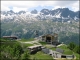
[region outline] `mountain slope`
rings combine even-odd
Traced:
[[[80,42],[79,41],[79,37],[78,39],[79,35],[79,10],[78,12],[74,12],[68,9],[69,8],[65,8],[61,9],[63,8],[59,8],[55,10],[43,9],[39,12],[36,10],[30,11],[32,12],[25,11],[21,11],[16,13],[12,11],[6,11],[8,12],[2,11],[1,14],[1,37],[7,35],[7,36],[10,35],[15,35],[19,37],[20,38],[31,38],[35,37],[35,31],[37,30],[39,34],[39,36],[46,34],[50,34],[57,33],[59,34],[59,38],[60,42],[69,43],[67,42],[74,41],[76,43]],[[72,35],[74,35],[75,38],[73,39]],[[70,35],[70,39],[69,37]]]

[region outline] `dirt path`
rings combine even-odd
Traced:
[[[30,41],[24,42],[18,41],[21,43],[32,44],[37,45],[35,44],[41,45],[38,41],[40,40],[33,40],[35,41]]]

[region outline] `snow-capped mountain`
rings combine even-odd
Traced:
[[[47,9],[43,9],[40,11],[38,11],[35,9],[29,12],[27,11],[23,11],[15,12],[11,10],[9,11],[2,11],[0,12],[1,14],[1,37],[4,36],[12,36],[10,35],[18,36],[20,38],[34,38],[35,36],[35,31],[37,30],[39,34],[39,36],[43,35],[48,34],[58,33],[59,35],[59,39],[62,43],[63,40],[65,43],[70,43],[68,42],[72,41],[70,42],[75,41],[77,44],[79,40],[78,38],[79,36],[78,37],[79,29],[79,20],[80,16],[79,15],[80,11],[76,12],[74,12],[70,10],[67,8],[57,8],[59,9],[51,10]],[[66,38],[70,37],[69,38],[69,39]],[[73,38],[74,37],[75,37],[75,39]],[[78,22],[75,22],[76,21]],[[66,39],[68,40],[65,40]],[[73,35],[73,37],[72,36]]]
[[[5,11],[1,11],[1,20],[4,21],[8,22],[11,21],[18,22],[16,21],[20,22],[22,21],[29,22],[30,22],[42,20],[46,20],[59,21],[60,22],[65,21],[65,22],[73,20],[78,21],[79,21],[80,16],[79,15],[80,11],[75,12],[70,10],[67,8],[57,8],[59,9],[51,10],[47,9],[43,9],[39,12],[35,9],[30,12],[26,11],[20,11],[16,13],[15,12],[11,10],[6,12]]]

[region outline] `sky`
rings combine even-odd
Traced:
[[[59,8],[68,8],[73,11],[79,11],[79,0],[70,1],[72,0],[68,1],[58,1],[60,0],[56,1],[57,0],[53,1],[1,1],[1,11],[6,11],[13,10],[14,12],[18,12],[22,10],[25,11],[31,11],[35,9],[39,11],[44,8],[52,10]]]

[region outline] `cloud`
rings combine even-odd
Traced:
[[[14,8],[13,9],[13,11],[17,12],[21,10],[26,10],[32,7],[35,7],[36,6],[35,3],[34,3],[31,1],[27,2],[29,1],[1,1],[1,10],[4,11],[10,10],[10,7]]]
[[[79,9],[79,1],[78,1],[72,4],[72,10],[74,11],[78,11]]]
[[[68,8],[73,10],[74,11],[78,11],[79,9],[79,1],[1,1],[1,10],[3,11],[7,11],[11,9],[10,7],[14,8],[13,9],[13,11],[17,12],[21,10],[27,10],[31,8],[32,8],[36,9],[34,8],[39,6],[43,7],[48,6],[52,6],[53,8],[51,9],[55,9],[63,7],[61,8],[65,7],[69,7]]]
[[[28,9],[27,8],[23,8],[13,7],[13,11],[16,12],[18,12],[22,10],[27,11]]]
[[[53,8],[51,9],[54,10],[58,8],[65,8],[67,7],[56,6]]]
[[[79,11],[79,1],[56,1],[54,5],[53,9],[62,8],[66,8],[64,7],[68,8],[73,11]]]
[[[1,5],[1,11],[9,11],[11,9],[3,5]]]

